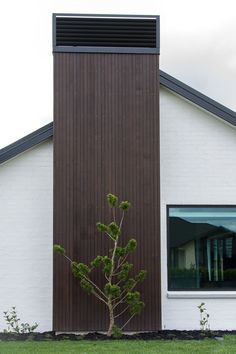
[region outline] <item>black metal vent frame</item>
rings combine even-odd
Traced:
[[[104,15],[76,14],[72,14],[54,13],[53,16],[53,52],[88,52],[95,53],[99,52],[116,53],[140,53],[159,54],[160,50],[160,20],[159,16],[123,15]],[[94,18],[101,19],[103,18],[107,20],[111,19],[132,20],[154,20],[156,25],[155,42],[156,43],[152,43],[152,48],[144,45],[139,47],[131,46],[89,46],[57,45],[57,28],[56,24],[57,18],[78,18],[89,19]]]

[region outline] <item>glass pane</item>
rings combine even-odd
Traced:
[[[232,207],[176,207],[169,208],[168,229],[169,246],[168,255],[168,278],[169,290],[229,290],[236,289],[236,208]]]

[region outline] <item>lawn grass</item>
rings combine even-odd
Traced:
[[[212,339],[208,339],[200,341],[164,341],[160,340],[150,341],[137,340],[131,341],[122,340],[108,341],[90,341],[84,340],[75,342],[73,341],[65,341],[31,342],[21,342],[17,341],[7,342],[0,342],[0,354],[51,354],[109,354],[160,354],[164,353],[167,354],[182,354],[186,353],[191,354],[215,353],[226,354],[236,353],[236,336],[229,335],[224,337],[224,341],[217,341]]]

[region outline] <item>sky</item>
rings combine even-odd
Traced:
[[[217,0],[177,0],[118,0],[39,0],[9,0],[1,3],[0,40],[1,44],[0,71],[0,148],[5,146],[28,134],[53,120],[53,66],[52,43],[52,13],[123,14],[160,15],[160,37],[161,41],[160,56],[160,68],[175,77],[219,102],[236,111],[236,94],[235,90],[236,70],[236,0],[221,1]]]
[[[236,214],[236,208],[231,207],[227,208],[212,207],[212,208],[207,207],[191,208],[192,207],[184,208],[169,208],[169,216],[174,217],[178,217],[192,223],[206,223],[217,226],[222,226],[236,233],[236,226],[235,222]]]

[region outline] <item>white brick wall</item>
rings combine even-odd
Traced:
[[[236,329],[236,291],[230,293],[234,298],[226,298],[229,293],[197,293],[199,298],[196,298],[193,292],[192,298],[167,298],[167,257],[166,234],[166,205],[171,204],[223,204],[236,205],[236,129],[230,126],[203,110],[165,89],[161,88],[160,102],[161,120],[160,124],[161,148],[161,212],[162,268],[162,318],[163,328],[172,329],[190,329],[199,328],[199,314],[197,305],[204,301],[210,314],[211,329]],[[204,294],[209,297],[222,295],[223,299],[203,298]],[[189,293],[183,292],[184,297]]]
[[[211,329],[236,329],[236,292],[224,293],[215,292],[211,293],[178,293],[184,298],[167,298],[167,258],[166,235],[166,204],[236,204],[236,129],[226,124],[213,116],[165,89],[161,88],[160,104],[161,118],[161,199],[162,277],[162,318],[163,328],[174,329],[172,328],[185,329],[199,328],[199,313],[196,306],[204,301],[210,314]],[[52,219],[53,205],[52,201],[53,185],[52,168],[53,170],[52,141],[47,141],[0,166],[0,272],[1,276],[0,297],[0,332],[5,327],[2,312],[15,305],[22,321],[31,323],[35,321],[40,322],[39,331],[52,330]],[[219,295],[223,298],[210,298]],[[225,298],[230,295],[234,298]]]
[[[52,187],[53,183],[52,168],[52,140],[48,141],[22,154],[0,166],[0,280],[0,332],[6,327],[3,318],[3,312],[15,305],[18,311],[19,316],[23,322],[39,322],[39,331],[52,330],[52,324],[52,209]]]

